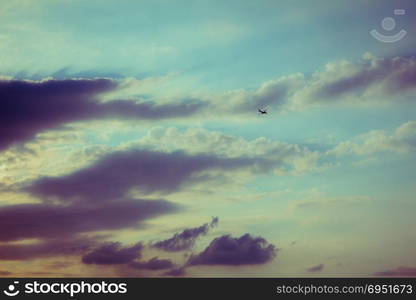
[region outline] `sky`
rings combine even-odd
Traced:
[[[416,102],[415,3],[411,0],[308,1],[268,0],[251,1],[161,0],[32,0],[10,1],[0,0],[0,211],[0,277],[339,277],[416,276],[415,188],[416,138]],[[370,34],[373,29],[388,38],[405,29],[405,36],[391,44],[378,40]],[[384,26],[393,19],[394,29]],[[405,10],[405,14],[395,14],[395,9]]]

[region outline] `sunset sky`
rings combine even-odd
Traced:
[[[416,198],[416,21],[416,4],[414,0],[300,1],[278,0],[239,1],[229,0],[38,0],[0,1],[0,277],[157,277],[164,276],[205,277],[416,276]],[[385,35],[392,35],[403,29],[408,33],[396,43],[382,43],[369,34],[374,29]],[[382,19],[394,17],[396,27],[390,31],[382,28]],[[394,15],[394,9],[405,9],[405,15]],[[258,108],[267,110],[267,114],[259,115]]]

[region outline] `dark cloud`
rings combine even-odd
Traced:
[[[212,217],[212,219],[209,225],[210,227],[214,227],[218,225],[219,219],[218,217]]]
[[[169,259],[159,259],[158,257],[154,257],[146,261],[136,261],[141,258],[144,247],[140,241],[133,246],[123,248],[119,242],[112,242],[100,246],[86,254],[82,258],[82,262],[86,264],[116,265],[125,265],[129,268],[140,270],[152,270],[150,271],[169,269],[174,267],[176,265]]]
[[[209,229],[217,225],[219,220],[218,217],[214,217],[211,222],[212,223],[207,223],[199,227],[186,229],[181,232],[176,234],[172,237],[168,239],[157,242],[151,245],[152,247],[160,249],[166,251],[171,252],[187,250],[193,247],[197,238],[202,235],[208,234]]]
[[[378,276],[397,277],[416,277],[416,268],[412,267],[399,267],[397,268],[392,270],[388,270],[375,273],[374,275]]]
[[[39,242],[26,244],[0,244],[0,260],[26,260],[44,257],[65,256],[80,255],[95,245],[97,243],[92,239],[81,239],[61,238],[56,239],[47,239]]]
[[[321,272],[323,270],[324,266],[324,264],[319,264],[319,265],[311,267],[306,270],[308,272],[314,273],[317,272]]]
[[[43,130],[56,127],[68,122],[85,119],[94,114],[97,104],[94,99],[98,95],[104,92],[112,90],[116,87],[116,83],[110,80],[104,79],[99,79],[95,80],[65,80],[61,81],[53,80],[35,82],[14,80],[10,81],[0,81],[0,150],[12,144],[33,138],[39,132]]]
[[[77,201],[88,200],[88,202],[100,202],[122,198],[133,188],[139,189],[143,193],[160,192],[167,193],[176,191],[185,183],[194,182],[205,178],[197,176],[199,172],[210,169],[231,170],[246,167],[267,168],[271,165],[261,159],[243,158],[221,158],[209,155],[188,155],[182,152],[165,153],[133,149],[111,153],[96,162],[92,165],[68,175],[60,177],[44,177],[32,183],[26,190],[33,195],[43,200],[49,199],[54,200]]]
[[[141,252],[143,248],[143,244],[139,243],[131,247],[122,248],[119,242],[115,242],[103,245],[82,257],[82,262],[86,264],[100,264],[107,265],[120,264],[124,264],[129,263],[141,257]]]
[[[190,115],[202,109],[206,104],[200,101],[189,99],[185,99],[180,102],[160,105],[150,102],[139,103],[126,100],[118,100],[106,102],[101,102],[97,99],[100,94],[117,89],[119,84],[116,80],[104,79],[69,79],[63,80],[26,81],[20,80],[0,80],[0,151],[14,144],[29,140],[35,137],[37,133],[49,129],[59,127],[67,123],[78,121],[108,118],[151,119],[173,118]]]
[[[79,205],[69,205],[69,206],[49,204],[25,204],[8,206],[0,208],[0,228],[8,228],[0,231],[0,241],[8,241],[32,238],[45,238],[69,236],[84,232],[90,232],[102,230],[111,230],[136,227],[143,221],[163,214],[175,212],[178,208],[171,203],[164,200],[122,200],[114,202],[102,203],[99,205],[91,205],[87,204]]]
[[[181,267],[182,268],[174,268],[164,273],[163,274],[163,275],[168,276],[175,277],[184,276],[185,274],[185,268]]]
[[[0,270],[0,276],[6,276],[14,274],[12,272]]]
[[[246,234],[238,238],[234,238],[229,235],[225,235],[214,239],[204,251],[196,255],[192,255],[188,260],[187,265],[242,265],[263,264],[269,262],[276,256],[277,250],[273,244],[269,244],[263,237],[253,237],[249,234]]]
[[[167,259],[160,259],[157,257],[153,257],[153,258],[147,261],[140,262],[132,262],[129,266],[136,269],[151,270],[158,270],[169,269],[174,267],[174,263],[171,260]]]

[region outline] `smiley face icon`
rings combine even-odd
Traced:
[[[379,32],[375,29],[374,29],[370,31],[370,33],[374,38],[382,42],[387,43],[393,43],[398,41],[402,39],[406,36],[407,32],[403,29],[402,29],[398,32],[396,34],[390,35],[386,35]],[[394,30],[396,26],[396,22],[395,19],[390,17],[387,17],[383,19],[381,23],[381,27],[387,32]],[[395,9],[394,12],[395,15],[403,15],[405,14],[405,10],[401,9]]]
[[[19,282],[18,281],[14,281],[14,283],[9,285],[8,288],[8,289],[3,291],[5,295],[13,297],[19,294],[20,292],[21,291],[17,290],[15,284],[16,286]]]

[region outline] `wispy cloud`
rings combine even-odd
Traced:
[[[416,151],[416,121],[409,121],[397,127],[394,131],[390,132],[383,130],[374,130],[363,134],[357,137],[356,139],[342,142],[333,149],[328,152],[329,154],[342,155],[352,154],[361,155],[368,155],[381,152],[406,153],[410,153]]]
[[[71,238],[59,237],[61,238],[44,239],[33,243],[5,244],[0,244],[0,259],[4,261],[10,260],[15,261],[24,261],[41,258],[45,258],[69,256],[73,256],[77,257],[81,255],[86,251],[92,248],[96,243],[95,239],[81,238]]]
[[[151,248],[152,247],[166,251],[173,252],[187,250],[191,249],[194,245],[197,238],[208,233],[209,229],[217,225],[219,220],[218,217],[214,217],[211,222],[198,227],[185,229],[181,232],[176,234],[172,237],[168,239],[156,242],[151,244]]]
[[[96,249],[86,254],[82,258],[82,262],[86,264],[100,264],[104,265],[123,264],[129,263],[141,257],[141,252],[143,245],[139,243],[130,247],[122,248],[120,244],[114,242],[103,245]]]
[[[323,270],[324,266],[324,264],[321,264],[314,266],[307,269],[306,271],[311,273],[315,273],[320,272]]]
[[[412,267],[406,267],[402,266],[395,269],[387,270],[374,273],[374,275],[378,276],[397,277],[416,277],[416,268]]]

